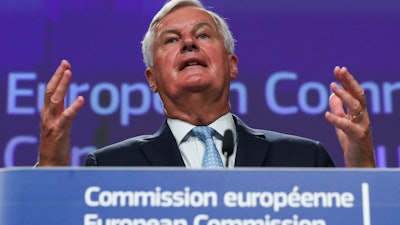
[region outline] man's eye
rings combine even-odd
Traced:
[[[170,44],[176,42],[176,38],[167,38],[165,42],[165,44]]]
[[[205,33],[203,33],[198,36],[200,39],[205,39],[209,37],[209,35]]]

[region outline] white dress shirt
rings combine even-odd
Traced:
[[[204,143],[199,139],[193,135],[191,135],[191,131],[195,126],[189,123],[176,119],[169,119],[168,117],[167,122],[174,136],[181,153],[184,163],[187,168],[192,168],[196,169],[201,168],[203,155],[204,155],[205,147]],[[228,129],[232,130],[234,142],[234,149],[233,153],[229,158],[229,169],[234,167],[236,152],[237,145],[236,136],[236,127],[231,113],[228,113],[223,116],[219,118],[208,126],[214,129],[218,134],[213,137],[214,141],[222,160],[224,166],[226,161],[226,156],[222,152],[222,141],[224,132]]]

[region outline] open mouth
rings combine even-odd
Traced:
[[[184,62],[180,65],[179,69],[180,71],[188,67],[195,66],[200,66],[207,67],[207,65],[203,62],[202,62],[199,60],[188,60]]]

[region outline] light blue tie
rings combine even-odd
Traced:
[[[221,158],[215,145],[214,141],[212,137],[214,131],[212,128],[205,126],[199,126],[192,129],[196,137],[198,137],[205,145],[205,150],[204,155],[202,161],[202,168],[224,168]]]

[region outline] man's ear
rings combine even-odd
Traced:
[[[154,68],[150,67],[145,70],[145,74],[149,85],[151,89],[154,93],[157,93],[158,91],[156,83],[154,77],[153,69]]]
[[[236,55],[232,54],[230,55],[229,55],[230,71],[230,79],[236,79],[236,78],[238,74],[238,66],[237,68],[238,62],[238,57]]]

